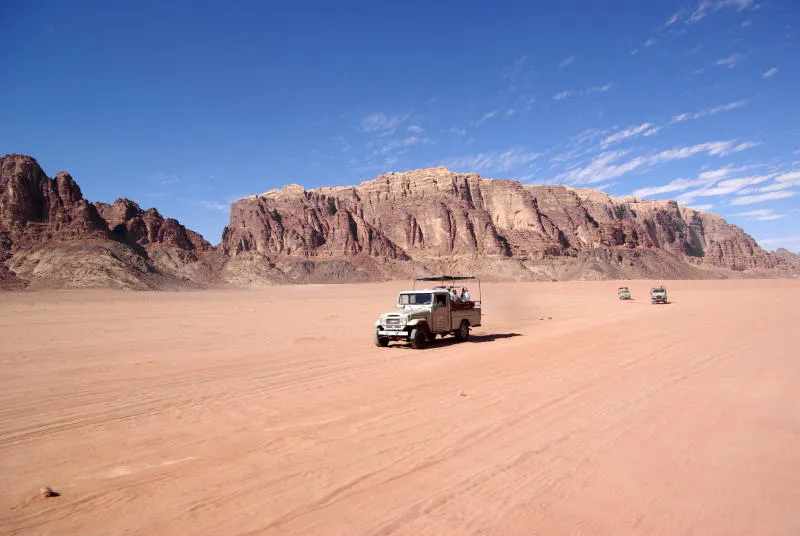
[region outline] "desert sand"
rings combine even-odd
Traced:
[[[277,287],[264,289],[166,293],[95,291],[1,293],[0,306],[0,532],[7,534],[263,535],[267,534],[568,535],[800,535],[800,365],[797,338],[800,321],[799,280],[667,281],[671,304],[654,306],[646,299],[650,281],[484,284],[484,323],[465,344],[443,340],[420,352],[398,344],[382,350],[371,345],[374,318],[393,306],[394,296],[406,283]],[[616,288],[623,283],[632,288],[633,302],[616,300]],[[38,491],[48,485],[61,496],[45,498]]]

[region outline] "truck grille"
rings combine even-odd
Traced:
[[[387,317],[384,323],[388,326],[399,326],[404,325],[403,319],[398,317]]]

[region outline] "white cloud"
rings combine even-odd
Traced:
[[[577,96],[583,96],[595,93],[602,92],[607,92],[612,88],[611,84],[606,84],[602,86],[594,86],[590,87],[580,90],[567,90],[557,93],[553,97],[553,99],[558,100],[562,100],[570,97]]]
[[[559,68],[563,68],[571,64],[575,59],[575,55],[572,55],[559,63]]]
[[[477,121],[473,123],[473,126],[479,126],[496,116],[498,112],[497,110],[493,110],[485,114]]]
[[[712,204],[699,204],[697,205],[684,205],[688,208],[691,208],[700,211],[706,211],[710,210],[713,206]]]
[[[630,53],[630,55],[634,55],[638,54],[639,50],[637,49],[633,49]]]
[[[400,115],[388,115],[383,112],[377,112],[366,115],[361,121],[362,130],[369,132],[376,132],[381,133],[392,132],[408,119],[408,114]]]
[[[734,10],[739,12],[749,8],[757,8],[758,6],[754,0],[701,0],[693,7],[681,9],[670,17],[665,24],[665,28],[681,23],[687,26],[695,24],[706,18],[709,15],[727,9]]]
[[[785,217],[781,214],[775,214],[773,209],[759,209],[757,210],[748,211],[744,212],[736,213],[736,215],[745,217],[752,220],[761,221],[768,221],[775,220]]]
[[[674,116],[670,122],[672,124],[692,119],[698,119],[706,116],[718,114],[718,113],[733,110],[745,106],[748,102],[744,99],[701,110],[692,114],[688,113],[685,113]]]
[[[737,170],[731,166],[726,167],[714,170],[702,172],[694,179],[676,179],[665,185],[642,188],[634,191],[632,195],[636,197],[648,197],[665,193],[683,191],[694,186],[709,185],[727,176]]]
[[[744,56],[738,53],[734,53],[728,57],[717,60],[715,64],[719,66],[726,66],[729,68],[734,68],[737,64]]]
[[[762,78],[766,78],[764,79],[770,78],[776,74],[778,70],[778,68],[777,67],[773,67],[768,70],[762,74]]]
[[[652,155],[635,157],[623,163],[617,163],[622,157],[626,155],[628,151],[612,151],[601,153],[590,163],[586,167],[573,169],[557,175],[556,179],[567,183],[588,184],[600,182],[619,177],[625,174],[642,167],[648,168],[659,164],[688,158],[697,154],[705,153],[710,156],[723,156],[736,151],[737,144],[732,140],[710,142],[670,149]]]
[[[758,240],[759,245],[781,245],[796,244],[800,244],[800,235],[793,235],[793,236],[774,238],[770,238]]]
[[[448,160],[443,164],[447,167],[459,171],[508,171],[517,166],[531,163],[541,155],[542,153],[532,152],[520,147],[516,147],[502,151],[496,151],[465,156]]]
[[[644,43],[645,48],[646,47],[649,47],[655,44],[655,39],[651,38]]]
[[[424,128],[421,127],[417,125],[411,125],[407,127],[407,130],[412,133],[418,134],[419,133],[424,132]]]
[[[698,119],[702,117],[736,109],[746,105],[746,99],[737,101],[701,110],[694,113],[685,113],[674,116],[669,122],[663,125],[654,125],[648,122],[639,125],[631,126],[619,132],[610,135],[600,143],[604,147],[611,144],[641,135],[647,137],[654,135],[667,126],[677,123],[693,119]],[[742,150],[756,145],[752,142],[747,142],[751,145],[741,147],[737,150]]]
[[[731,201],[731,205],[745,205],[757,203],[770,200],[782,199],[792,197],[797,193],[793,191],[778,191],[768,193],[738,197]]]
[[[771,192],[789,189],[796,186],[800,186],[800,172],[788,172],[776,176],[773,184],[763,187],[758,190],[760,192]]]
[[[513,108],[509,108],[506,113],[505,116],[507,117],[515,114],[516,112]]]
[[[637,126],[632,126],[624,130],[611,135],[605,138],[600,144],[604,147],[613,143],[624,140],[631,137],[634,137],[647,131],[652,129],[653,125],[650,123],[644,123]]]
[[[752,21],[748,19],[749,20],[746,20],[741,23],[741,27],[744,28],[748,27],[752,25]]]
[[[229,211],[230,205],[228,204],[210,201],[197,201],[195,204],[199,205],[211,210],[224,211]]]
[[[379,149],[376,149],[376,153],[381,154],[385,154],[395,150],[400,150],[419,145],[424,145],[432,143],[431,138],[423,138],[416,136],[411,136],[401,139],[391,139],[381,144]]]
[[[467,134],[467,131],[464,129],[456,127],[452,127],[449,132],[456,134],[460,136],[463,136]]]

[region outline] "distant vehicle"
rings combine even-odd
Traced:
[[[652,304],[667,304],[667,293],[665,287],[661,286],[651,288],[650,295]]]
[[[412,290],[400,292],[395,310],[382,314],[376,322],[373,337],[374,345],[381,347],[387,347],[390,341],[403,341],[410,342],[412,348],[419,349],[435,339],[436,335],[443,337],[451,333],[460,342],[468,339],[470,328],[480,326],[482,314],[481,303],[480,280],[472,276],[430,276],[416,279]],[[454,287],[453,282],[477,279],[478,287],[478,300],[472,300],[466,287]],[[440,284],[428,288],[416,290],[416,282],[435,282]]]
[[[620,287],[618,290],[618,296],[620,300],[631,300],[632,298],[631,294],[628,288],[629,287]]]

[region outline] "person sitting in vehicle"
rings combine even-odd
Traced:
[[[460,299],[463,301],[471,301],[469,293],[467,288],[466,287],[462,287],[462,289]]]
[[[450,287],[448,289],[451,299],[452,302],[457,302],[461,301],[457,294],[456,293],[454,288]]]

